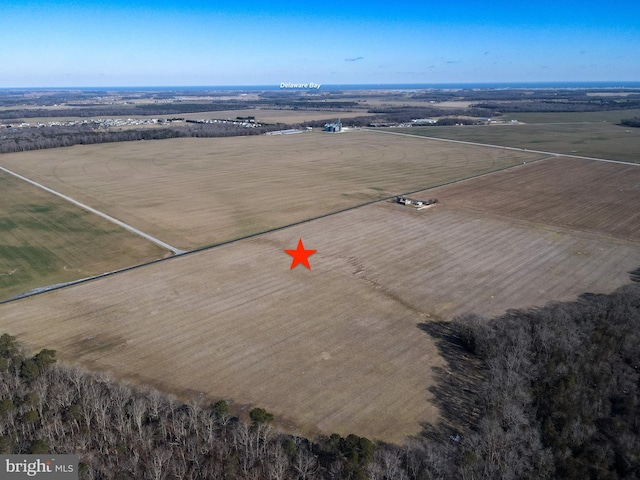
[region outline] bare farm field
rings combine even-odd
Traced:
[[[208,118],[223,119],[235,119],[238,117],[254,116],[257,122],[271,124],[283,123],[288,124],[293,124],[316,120],[330,120],[334,121],[338,118],[346,119],[355,117],[372,115],[374,114],[368,114],[366,110],[352,111],[345,111],[341,110],[333,111],[295,110],[285,109],[263,109],[247,109],[218,111],[182,114],[178,116],[189,119],[204,119]],[[169,118],[174,117],[177,115],[161,115],[160,118]]]
[[[633,163],[640,163],[640,129],[624,127],[610,123],[601,122],[561,123],[550,123],[488,125],[457,127],[415,127],[404,129],[392,129],[394,131],[447,139],[513,147],[519,148],[623,161]],[[625,113],[620,113],[620,118],[626,118]],[[521,119],[516,113],[512,118]],[[536,114],[530,114],[532,118]]]
[[[89,205],[162,240],[185,250],[224,242],[402,193],[423,189],[540,158],[539,154],[493,149],[479,146],[457,145],[424,139],[379,134],[363,131],[350,131],[339,135],[319,132],[289,135],[204,139],[179,139],[131,142],[74,147],[1,155],[1,165]]]
[[[584,292],[608,292],[628,282],[627,272],[640,264],[639,244],[600,235],[550,227],[544,228],[441,204],[423,212],[389,202],[382,202],[215,248],[186,255],[42,295],[0,305],[0,330],[13,334],[32,348],[55,348],[63,359],[110,372],[118,377],[155,385],[176,392],[202,392],[211,397],[230,399],[234,406],[259,405],[306,433],[354,433],[393,442],[419,431],[421,422],[436,422],[440,416],[429,389],[434,384],[433,367],[447,368],[432,339],[418,325],[470,311],[494,315],[511,308],[538,306],[553,300],[569,300]],[[311,270],[299,267],[289,271],[291,258],[282,250],[295,247],[299,237],[317,253],[310,258]]]
[[[435,196],[445,205],[476,212],[487,212],[544,225],[552,225],[608,235],[622,239],[640,242],[640,167],[570,158],[556,157],[475,179],[438,188],[428,192],[428,196]]]
[[[620,122],[622,118],[632,118],[640,116],[640,109],[629,109],[625,110],[609,110],[593,112],[527,112],[505,113],[503,118],[507,120],[514,118],[519,121],[531,124],[586,123],[595,123],[599,124],[603,123],[616,124]]]
[[[0,171],[0,301],[37,287],[75,280],[163,257],[165,253],[162,249],[122,229],[67,202]]]

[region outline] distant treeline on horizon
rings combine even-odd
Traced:
[[[597,82],[504,82],[450,83],[411,83],[389,84],[321,84],[320,91],[361,90],[455,90],[464,89],[468,90],[489,89],[630,89],[640,89],[640,81],[599,81]],[[305,90],[300,88],[292,89],[281,88],[280,83],[276,84],[261,85],[181,86],[105,86],[83,87],[74,86],[64,87],[5,87],[0,90],[22,90],[26,91],[33,90],[105,90],[142,91],[146,90],[157,91],[244,91],[287,90],[298,91]],[[317,91],[316,87],[308,90]]]

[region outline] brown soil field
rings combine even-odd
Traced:
[[[123,221],[168,243],[183,249],[191,249],[249,235],[390,196],[431,187],[454,180],[541,158],[538,154],[440,142],[418,137],[386,135],[356,130],[337,135],[319,132],[290,135],[128,142],[64,148],[1,155],[0,164]]]
[[[631,95],[637,94],[638,93],[634,91],[626,92],[623,91],[619,92],[615,91],[617,92],[588,92],[587,91],[586,96],[597,97],[618,97],[620,96],[625,97]]]
[[[361,97],[355,96],[345,96],[345,99],[360,101],[364,105],[370,106],[371,108],[390,107],[406,107],[404,106],[431,108],[442,109],[463,109],[468,108],[473,104],[478,102],[468,101],[446,101],[431,103],[428,100],[414,99],[407,95],[401,96],[407,98],[389,98],[387,93],[380,91],[380,95],[376,98],[368,98],[368,96]]]
[[[640,166],[635,166],[562,157],[556,157],[479,178],[442,187],[423,193],[431,197],[437,197],[444,205],[476,212],[487,212],[527,221],[610,235],[617,238],[640,242]]]
[[[176,392],[203,392],[211,397],[233,400],[233,406],[254,405],[268,409],[279,419],[306,433],[352,433],[395,442],[420,430],[420,422],[439,420],[429,389],[434,383],[433,367],[447,368],[433,341],[418,325],[431,319],[446,319],[469,310],[494,316],[510,308],[540,306],[551,300],[569,300],[584,292],[608,292],[628,282],[627,272],[640,264],[639,244],[604,236],[535,225],[456,209],[443,204],[421,211],[389,202],[381,202],[263,235],[168,260],[111,276],[0,306],[0,331],[15,335],[33,349],[55,348],[62,359]],[[289,270],[291,259],[283,250],[294,248],[299,238],[318,253],[310,257],[311,271],[301,267]]]
[[[608,110],[596,112],[527,112],[509,113],[505,112],[502,118],[508,120],[515,118],[524,123],[550,124],[567,123],[612,123],[614,127],[622,118],[633,118],[640,115],[640,109],[629,109],[625,110]],[[625,130],[626,127],[619,127]]]
[[[163,115],[156,118],[169,118],[178,116],[189,119],[204,119],[208,118],[225,119],[235,119],[238,117],[255,116],[256,121],[269,124],[278,123],[292,124],[315,120],[329,120],[334,121],[339,118],[345,119],[354,117],[371,115],[366,110],[354,111],[314,111],[277,109],[244,109],[240,110],[219,111],[173,115]]]
[[[548,119],[550,114],[531,113],[522,115],[514,114],[502,119],[504,120],[515,119],[526,122],[529,120],[546,123],[485,125],[399,128],[391,131],[439,138],[518,148],[621,161],[640,164],[640,129],[626,127],[602,121],[567,122],[568,117],[579,118],[579,114],[557,115],[559,123],[554,123]],[[605,112],[600,115],[597,111],[582,115],[583,119],[617,116],[617,123],[623,118],[629,118],[630,112]]]
[[[0,301],[38,287],[80,279],[166,256],[166,252],[153,244],[103,219],[4,172],[0,172]]]
[[[25,110],[40,109],[44,110],[59,109],[63,109],[78,108],[65,105],[50,106],[40,105],[12,105],[10,106],[0,106],[0,111],[15,110],[19,109],[21,110]]]

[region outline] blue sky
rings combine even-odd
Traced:
[[[578,81],[640,80],[640,1],[617,0],[609,3],[588,1],[484,1],[332,2],[290,1],[268,2],[235,2],[199,0],[166,1],[2,0],[0,4],[0,87],[89,86],[254,85],[315,82],[320,84]]]

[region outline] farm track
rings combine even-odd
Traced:
[[[186,252],[176,248],[150,235],[145,233],[138,229],[104,213],[80,202],[72,198],[57,191],[3,167],[0,165],[0,170],[8,174],[12,175],[41,189],[47,192],[57,196],[79,207],[103,218],[135,234],[140,236],[153,243],[172,252],[175,256]]]
[[[29,290],[47,285],[62,283],[108,271],[116,270],[134,263],[141,263],[166,256],[165,250],[126,230],[63,199],[5,172],[0,170],[0,278],[0,299],[5,299]]]

